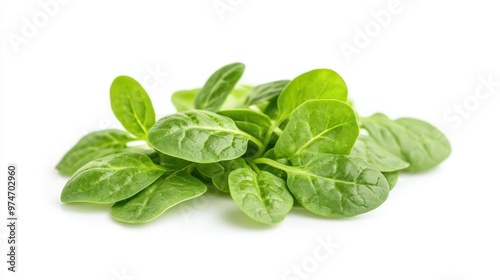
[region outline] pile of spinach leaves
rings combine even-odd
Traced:
[[[141,85],[131,77],[119,76],[112,82],[110,93],[112,110],[126,131],[111,129],[91,133],[82,138],[62,159],[56,167],[59,173],[72,176],[62,191],[61,200],[65,203],[78,202],[113,204],[110,211],[115,220],[128,223],[143,223],[153,220],[175,205],[204,194],[210,187],[230,195],[238,207],[250,218],[266,224],[275,224],[282,221],[295,203],[316,214],[327,217],[349,217],[365,213],[379,207],[387,198],[390,190],[395,186],[399,172],[421,172],[434,167],[450,155],[450,143],[440,131],[428,123],[410,118],[393,120],[382,114],[360,118],[348,103],[347,87],[343,79],[334,71],[327,69],[318,69],[303,74],[290,81],[282,80],[255,86],[236,86],[246,68],[240,62],[221,67],[210,77],[202,88],[175,92],[171,100],[179,112],[157,119],[151,100]],[[142,141],[144,146],[131,145],[137,141]]]

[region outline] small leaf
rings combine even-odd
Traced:
[[[191,110],[194,109],[194,102],[196,95],[200,89],[195,89],[191,90],[183,90],[177,91],[172,94],[171,100],[173,104],[178,112]]]
[[[245,134],[239,130],[232,119],[210,112],[201,110],[193,111],[180,112],[160,119],[150,130],[148,136],[149,143],[156,149],[165,154],[178,158],[197,163],[208,163],[237,158],[243,155],[246,151],[248,141]]]
[[[218,111],[224,103],[227,97],[231,92],[243,74],[245,67],[243,63],[234,63],[225,66],[216,71],[207,81],[201,90],[197,93],[194,104],[196,109],[201,109],[211,111]]]
[[[251,169],[241,168],[231,172],[229,176],[229,185],[231,196],[241,210],[251,218],[259,222],[267,224],[276,224],[282,221],[293,206],[293,196],[288,192],[285,181],[280,178],[275,176],[268,172],[262,171],[257,173]]]
[[[306,162],[319,153],[344,154],[349,154],[356,141],[359,133],[359,129],[356,116],[352,108],[344,102],[333,100],[310,100],[299,106],[292,114],[288,124],[275,145],[274,151],[277,158],[287,158],[294,165],[301,165],[302,161]]]
[[[245,132],[249,134],[262,141],[265,139],[266,134],[269,129],[271,125],[271,121],[268,116],[250,109],[235,109],[231,110],[228,110],[216,112],[220,115],[225,116],[232,119],[240,130]]]
[[[288,84],[291,81],[287,80],[279,80],[281,81],[276,81],[256,86],[251,90],[248,93],[245,103],[248,106],[256,104],[273,99],[273,98],[278,96]]]
[[[409,118],[402,118],[394,121],[381,114],[376,114],[370,117],[361,119],[362,127],[366,129],[371,137],[379,144],[392,154],[409,163],[410,165],[406,170],[412,172],[418,172],[427,170],[433,168],[447,158],[451,152],[451,147],[445,135],[433,126],[423,121]]]
[[[93,160],[101,158],[108,155],[118,153],[124,151],[127,147],[127,143],[136,140],[124,131],[112,129],[93,132],[85,136],[77,142],[77,144],[68,151],[57,165],[56,168],[61,174],[67,175],[71,175],[84,165]]]
[[[388,182],[390,190],[392,190],[396,185],[399,177],[399,173],[398,171],[395,171],[391,172],[382,172],[382,173]]]
[[[246,164],[245,160],[241,158],[238,158],[233,160],[227,161],[222,161],[218,163],[225,170],[221,173],[217,174],[216,175],[212,177],[212,182],[217,189],[223,192],[229,193],[229,185],[228,178],[231,172],[237,169],[246,168],[246,169],[250,169],[250,167]]]
[[[153,106],[148,95],[141,85],[137,81],[130,77],[126,76],[118,76],[113,82],[110,89],[111,105],[114,114],[127,131],[140,138],[144,139],[148,131],[155,123],[155,114]]]
[[[143,223],[148,222],[156,218],[170,208],[182,202],[199,196],[206,192],[207,188],[202,182],[185,172],[178,172],[164,178],[161,178],[148,187],[132,197],[114,204],[111,209],[111,216],[117,221],[129,223]]]
[[[318,99],[334,99],[346,102],[347,100],[347,87],[340,75],[333,71],[328,69],[316,69],[301,75],[292,80],[285,88],[279,96],[278,100],[279,118],[281,120],[286,120],[295,109],[303,103],[309,100]]]
[[[378,170],[382,172],[390,172],[400,170],[407,168],[410,164],[386,150],[385,147],[377,143],[373,138],[369,136],[361,135],[358,139],[351,153],[352,156],[358,157],[366,161],[372,165]]]
[[[136,153],[119,153],[121,154],[112,155],[93,161],[85,165],[75,173],[73,177],[69,180],[62,191],[61,198],[61,202],[87,202],[103,204],[108,203],[113,203],[130,197],[152,184],[157,179],[167,171],[162,167],[154,164],[148,156]]]

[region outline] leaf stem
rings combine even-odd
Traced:
[[[259,147],[259,149],[255,155],[254,159],[255,158],[260,158],[264,154],[269,143],[273,134],[278,127],[279,130],[279,127],[284,120],[282,118],[278,118],[276,121],[272,122],[271,126],[267,132],[263,142],[262,141],[263,145]]]
[[[258,158],[253,161],[254,164],[265,164],[270,166],[281,170],[286,172],[287,171],[292,171],[292,167],[285,165],[282,164],[271,159],[265,158]]]

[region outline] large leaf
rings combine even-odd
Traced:
[[[207,81],[205,84],[197,94],[194,103],[196,109],[201,109],[211,111],[218,111],[224,103],[227,97],[231,92],[243,74],[245,67],[243,63],[234,63],[225,66],[216,71]]]
[[[153,106],[148,95],[141,85],[137,81],[130,77],[126,76],[118,76],[113,82],[110,90],[111,106],[114,113],[117,118],[125,128],[127,130],[134,135],[140,138],[145,138],[149,129],[155,124],[155,114]]]
[[[287,185],[292,194],[303,207],[316,214],[328,217],[349,217],[368,212],[378,207],[387,199],[389,191],[389,185],[383,174],[361,159],[345,155],[318,154],[309,163],[298,166],[285,166],[269,159],[260,158],[254,162],[259,163],[265,163],[287,172]]]
[[[61,202],[87,202],[103,204],[108,203],[113,203],[130,197],[152,184],[157,179],[167,171],[164,168],[154,164],[148,156],[136,153],[119,153],[121,154],[112,155],[93,161],[85,165],[75,173],[73,177],[69,180],[62,191],[61,198]]]
[[[340,75],[333,71],[328,69],[317,69],[305,73],[297,77],[290,82],[281,93],[278,98],[279,119],[282,121],[287,119],[296,108],[308,100],[315,99],[334,99],[342,101],[347,101],[347,87]]]
[[[366,161],[372,165],[378,170],[382,172],[390,172],[400,170],[407,168],[410,164],[399,157],[386,150],[385,147],[377,143],[371,136],[361,135],[358,139],[351,153],[352,156],[358,157]]]
[[[256,86],[251,90],[248,93],[245,103],[247,106],[256,104],[273,99],[273,98],[278,96],[288,84],[291,81],[287,80],[280,80]]]
[[[132,197],[122,201],[115,203],[111,209],[111,216],[117,221],[129,223],[143,223],[148,222],[158,217],[168,209],[182,202],[199,196],[206,192],[207,188],[202,182],[185,172],[178,172],[164,178],[161,178],[148,187]]]
[[[310,100],[299,106],[292,114],[288,124],[275,145],[274,151],[277,158],[287,158],[294,165],[298,165],[308,161],[318,153],[345,154],[349,154],[357,139],[359,132],[356,116],[352,108],[347,104],[343,102],[334,100]]]
[[[124,151],[127,147],[127,143],[136,140],[130,136],[130,134],[124,131],[112,129],[93,132],[85,136],[81,139],[68,151],[57,165],[56,168],[61,174],[67,175],[71,175],[84,165],[93,160],[101,158],[108,155]]]
[[[425,171],[434,167],[447,158],[451,152],[451,148],[446,136],[433,126],[423,121],[409,118],[402,118],[394,121],[381,114],[376,114],[370,117],[361,119],[362,127],[366,129],[371,137],[389,152],[410,164],[407,170],[413,172]]]
[[[233,159],[241,156],[246,152],[248,140],[245,133],[239,130],[234,121],[229,118],[210,112],[201,110],[181,112],[160,119],[150,130],[148,136],[149,143],[156,149],[165,154],[178,158],[193,162],[202,163],[207,163]]]
[[[293,206],[293,198],[287,189],[285,181],[280,178],[275,176],[269,172],[261,171],[257,173],[251,169],[241,168],[231,172],[228,179],[230,192],[231,196],[241,210],[251,218],[259,222],[267,224],[275,224],[281,222]]]

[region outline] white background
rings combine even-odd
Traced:
[[[19,219],[18,273],[6,272],[5,190],[1,190],[2,209],[0,279],[301,279],[298,275],[287,274],[295,265],[309,271],[302,276],[302,279],[427,279],[428,280],[500,279],[500,194],[498,158],[500,157],[498,122],[500,120],[500,85],[493,86],[489,94],[480,79],[500,81],[499,1],[400,1],[390,20],[374,24],[374,14],[387,11],[390,0],[364,0],[364,1],[69,1],[54,8],[45,23],[41,4],[50,0],[1,1],[1,172],[5,188],[7,163],[16,163],[19,171],[18,211]],[[169,97],[175,90],[199,87],[217,67],[237,60],[248,66],[242,81],[252,85],[278,79],[288,79],[320,66],[337,70],[347,81],[351,97],[362,116],[381,111],[393,118],[407,115],[434,123],[449,136],[453,150],[451,157],[436,169],[423,174],[403,176],[386,203],[374,211],[352,219],[328,220],[294,209],[282,224],[272,227],[260,226],[243,215],[229,198],[212,195],[173,209],[152,223],[133,227],[114,222],[107,213],[109,206],[62,205],[58,196],[67,179],[57,174],[54,167],[65,152],[86,132],[120,126],[109,109],[108,90],[113,78],[121,74],[130,75],[146,85],[159,116],[174,112]],[[335,246],[325,258],[315,259],[315,250],[325,254],[319,242],[333,240]],[[351,45],[357,53],[345,56],[340,46]],[[213,4],[232,5],[230,10],[218,13]],[[363,41],[359,31],[369,27],[370,37]],[[23,34],[29,24],[35,22],[37,30]],[[158,69],[161,73],[155,80],[150,73]],[[461,116],[457,111],[465,103]]]

